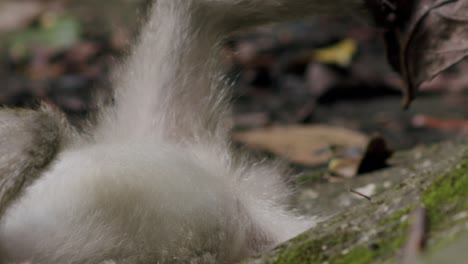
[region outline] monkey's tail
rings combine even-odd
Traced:
[[[106,140],[117,140],[148,137],[179,141],[208,140],[225,141],[229,125],[228,85],[223,74],[223,67],[220,61],[220,42],[230,33],[241,28],[267,22],[289,18],[294,18],[320,12],[332,12],[357,3],[361,0],[242,0],[157,0],[149,11],[149,18],[132,52],[122,67],[118,70],[114,81],[115,97],[115,106],[103,111],[97,135]]]

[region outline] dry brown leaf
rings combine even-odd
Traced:
[[[457,63],[468,55],[468,0],[365,0],[378,23],[388,30],[385,35],[389,60],[392,65],[403,77],[406,83],[404,91],[404,104],[406,108],[415,97],[418,87],[424,82],[431,79],[444,70]]]
[[[386,142],[384,138],[378,134],[376,134],[370,139],[363,156],[362,156],[357,172],[357,174],[367,173],[370,172],[387,167],[387,160],[392,156],[393,152],[388,147]]]
[[[253,148],[259,149],[271,152],[283,157],[293,162],[308,165],[326,164],[334,154],[329,150],[333,146],[354,147],[364,149],[368,141],[368,137],[358,132],[343,128],[319,125],[312,125],[310,126],[295,126],[275,127],[244,132],[235,133],[233,136],[234,140],[241,142]]]
[[[408,28],[407,33],[407,37],[404,41],[405,45],[403,46],[402,55],[403,60],[401,64],[403,77],[407,83],[408,87],[405,94],[405,105],[408,105],[414,97],[418,87],[425,81],[431,79],[444,70],[460,61],[468,55],[468,0],[462,0],[456,1],[452,0],[425,0],[421,6],[421,10]]]
[[[340,176],[347,178],[351,178],[359,174],[371,172],[380,169],[387,167],[387,160],[391,157],[392,153],[388,148],[385,140],[379,135],[374,135],[368,142],[364,152],[362,156],[350,158],[350,157],[335,158],[330,161],[328,165],[328,170],[333,173]]]

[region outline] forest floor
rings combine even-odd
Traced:
[[[249,263],[393,263],[422,253],[427,243],[429,251],[451,252],[457,246],[448,246],[450,242],[459,239],[463,245],[467,244],[468,216],[468,147],[466,139],[468,131],[468,60],[463,61],[422,86],[419,96],[407,111],[402,109],[401,92],[404,84],[386,62],[385,49],[379,31],[355,17],[319,17],[297,22],[266,26],[231,36],[224,44],[226,66],[234,83],[234,140],[240,145],[289,162],[293,171],[302,175],[291,181],[299,187],[293,203],[302,212],[325,219],[319,226]],[[24,1],[0,0],[0,105],[36,108],[38,101],[45,101],[60,107],[76,125],[96,110],[91,94],[110,91],[110,69],[119,62],[126,53],[141,23],[147,0],[94,1],[90,0],[72,1]],[[429,224],[412,225],[410,214],[428,220]],[[463,263],[459,262],[439,262],[430,259],[429,263]],[[419,236],[410,234],[422,229]],[[390,159],[392,150],[398,151]]]

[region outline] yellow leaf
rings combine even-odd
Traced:
[[[335,158],[331,160],[330,161],[328,165],[328,170],[340,176],[347,178],[351,178],[357,175],[358,170],[361,160],[360,158],[353,158],[355,159],[347,158]]]
[[[353,57],[357,51],[357,43],[352,39],[345,39],[333,45],[315,50],[314,59],[320,62],[328,64],[334,64],[345,67],[350,65]]]

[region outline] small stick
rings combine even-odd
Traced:
[[[425,248],[427,237],[428,229],[428,225],[427,210],[422,207],[418,207],[412,214],[411,224],[407,241],[403,249],[403,263],[414,263],[414,260],[418,258],[421,255]]]
[[[370,201],[373,199],[371,197],[366,195],[351,188],[350,191],[350,192],[360,196]]]

